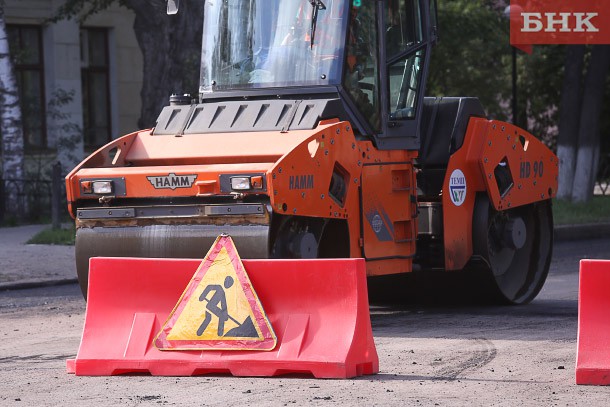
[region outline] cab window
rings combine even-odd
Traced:
[[[421,9],[419,0],[387,0],[385,9],[387,56],[392,58],[414,46],[422,43],[423,39],[423,33],[421,21]]]
[[[389,95],[390,99],[389,104],[390,118],[391,120],[415,118],[417,102],[417,96],[421,81],[425,49],[421,49],[414,53],[401,59],[389,66],[389,86],[390,90]]]
[[[423,66],[425,58],[424,36],[422,24],[422,12],[420,0],[389,0],[385,3],[386,41],[386,46],[388,62],[388,101],[390,120],[415,119],[416,113],[418,96],[422,79]]]
[[[377,41],[377,27],[375,15],[375,8],[376,2],[371,1],[353,2],[351,13],[347,45],[345,71],[343,85],[360,111],[375,131],[380,131],[380,108]]]

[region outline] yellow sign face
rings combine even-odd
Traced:
[[[168,335],[167,340],[236,340],[246,338],[257,340],[263,340],[261,333],[252,322],[254,317],[225,247],[223,247],[215,260],[205,274]]]
[[[207,349],[214,350],[227,349],[242,350],[272,350],[276,344],[276,337],[252,286],[230,237],[221,235],[201,264],[155,341],[155,346],[162,350]]]

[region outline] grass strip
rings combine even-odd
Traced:
[[[38,244],[61,245],[74,245],[75,241],[75,228],[66,228],[68,229],[62,228],[58,229],[48,228],[41,231],[27,241],[27,244]]]
[[[553,199],[553,215],[555,225],[578,224],[587,224],[605,222],[610,222],[610,196],[595,196],[587,203],[574,203]]]

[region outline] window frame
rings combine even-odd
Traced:
[[[93,151],[106,144],[112,140],[112,123],[111,100],[111,69],[110,48],[110,29],[106,27],[97,27],[81,26],[79,30],[80,37],[81,57],[81,81],[82,103],[83,125],[83,142],[85,151]],[[95,104],[90,103],[91,87],[90,75],[95,74],[105,74],[106,80],[105,92],[106,104],[106,121],[107,135],[105,140],[100,144],[95,144],[95,136],[93,138],[94,143],[91,143],[91,137],[88,136],[88,131],[93,127],[87,127],[87,122],[86,117],[92,117],[94,112]],[[104,43],[104,55],[105,65],[91,65],[89,61],[89,32],[94,32],[103,33]],[[83,92],[87,86],[87,93]],[[87,100],[84,95],[88,95]]]
[[[368,99],[377,119],[372,121],[373,117],[365,117],[364,109],[362,100],[358,101],[354,92],[360,89],[354,89],[349,85],[348,58],[352,55],[349,50],[354,46],[349,44],[351,32],[350,31],[351,27],[349,25],[345,33],[346,41],[343,65],[343,77],[341,83],[342,95],[349,100],[350,107],[360,116],[360,126],[364,125],[365,134],[378,134],[382,131],[383,113],[383,101],[381,72],[384,68],[380,45],[382,44],[380,34],[380,28],[379,9],[377,4],[372,4],[372,10],[375,15],[372,21],[373,24],[374,42],[370,44],[374,51],[374,55],[371,56],[374,61],[373,68],[374,74],[368,78],[373,78],[373,84],[368,84],[372,87],[366,90],[371,92],[372,100]],[[348,21],[353,24],[351,15],[354,11],[350,5]]]
[[[389,70],[392,65],[420,51],[424,53],[415,105],[415,115],[411,118],[390,118],[391,109],[389,105],[390,99],[389,95],[382,100],[383,110],[383,133],[378,136],[375,141],[378,148],[382,150],[395,149],[418,150],[420,146],[419,128],[421,120],[421,111],[429,69],[431,50],[435,37],[430,18],[430,2],[426,0],[415,0],[419,5],[423,23],[421,27],[423,34],[422,42],[414,44],[393,55],[387,55],[386,46],[387,37],[386,33],[387,15],[385,11],[386,1],[378,1],[379,12],[381,19],[380,30],[382,45],[384,66],[381,85],[387,94],[390,90],[390,74]],[[399,0],[402,6],[405,0]]]
[[[15,59],[15,55],[11,55],[17,85],[19,93],[19,101],[21,113],[21,123],[25,153],[32,153],[50,151],[48,144],[46,94],[45,83],[45,73],[44,54],[43,33],[42,26],[34,24],[6,24],[7,32],[7,37],[12,29],[17,31],[16,46],[20,49],[25,49],[22,29],[33,29],[37,31],[38,51],[38,63],[34,64],[30,63],[21,63]],[[24,79],[23,72],[38,72],[39,80],[40,97],[39,104],[41,114],[40,119],[40,129],[41,145],[33,145],[29,143],[26,134],[26,123],[23,106],[24,98]],[[9,45],[11,41],[9,37]]]
[[[392,63],[388,63],[386,67],[388,79],[387,95],[388,101],[388,118],[390,121],[407,120],[415,120],[417,116],[420,107],[417,102],[422,91],[422,79],[426,57],[426,46],[421,46],[414,49],[412,47],[410,53],[401,53],[401,58],[392,58]],[[394,106],[390,103],[393,99],[392,88],[392,76],[390,72],[391,68],[398,64],[403,63],[406,65],[411,59],[415,60],[419,59],[419,64],[412,63],[408,76],[412,81],[415,69],[419,72],[415,72],[417,81],[415,90],[408,85],[406,86],[415,93],[412,105],[413,113],[408,116],[396,116],[399,110],[394,110]],[[399,95],[396,102],[400,102],[402,97],[407,97],[404,94],[404,84],[399,91]],[[407,74],[405,70],[402,76],[403,82],[406,78]],[[408,109],[407,103],[402,109]]]

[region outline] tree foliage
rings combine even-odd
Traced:
[[[67,18],[76,18],[81,22],[86,20],[87,18],[96,13],[104,10],[111,6],[113,3],[117,3],[126,6],[126,0],[66,0],[58,9],[55,16],[52,20],[56,21]]]
[[[140,128],[152,127],[163,106],[167,105],[169,96],[173,93],[186,93],[197,94],[198,88],[204,1],[198,0],[182,0],[179,13],[170,17],[166,14],[167,0],[68,0],[57,11],[55,19],[74,18],[84,21],[90,16],[109,7],[113,4],[118,4],[131,10],[135,13],[134,29],[143,57],[144,68],[143,77],[143,87],[141,93],[142,105],[141,116],[138,124]]]
[[[440,41],[433,51],[428,94],[436,96],[474,96],[479,97],[489,116],[497,119],[506,120],[511,119],[512,77],[511,63],[512,49],[509,43],[509,21],[503,14],[503,6],[497,7],[495,2],[480,0],[444,0],[439,2],[439,19]],[[553,146],[557,131],[558,108],[560,97],[565,49],[561,46],[536,46],[530,56],[518,50],[517,55],[517,91],[519,124],[546,142],[548,146]]]
[[[506,119],[509,111],[510,99],[510,78],[509,74],[511,49],[508,43],[508,24],[497,11],[480,0],[439,0],[438,19],[440,41],[433,50],[427,94],[433,96],[478,96],[488,114],[499,119]]]
[[[520,100],[521,114],[526,119],[521,122],[526,129],[546,143],[550,148],[555,149],[558,131],[559,115],[559,108],[561,97],[565,58],[565,46],[551,45],[535,46],[531,55],[521,54],[518,59],[518,91]]]
[[[561,195],[572,199],[585,200],[592,196],[599,151],[604,158],[610,151],[610,137],[606,136],[610,131],[610,105],[603,102],[610,97],[610,89],[607,71],[600,58],[592,59],[594,47],[586,47],[585,57],[581,64],[571,68],[581,72],[566,71],[570,58],[566,59],[566,45],[536,45],[532,54],[517,53],[517,76],[518,124],[542,140],[552,149],[557,149],[558,137],[561,122],[565,132],[560,139],[560,159],[565,156],[565,146],[572,145],[574,173],[582,173],[585,165],[586,181],[582,176],[572,184],[570,177],[563,175],[559,178]],[[439,5],[439,18],[440,42],[433,52],[429,84],[427,93],[436,96],[476,96],[480,98],[489,116],[497,119],[506,120],[511,117],[511,48],[509,44],[509,24],[503,13],[506,2],[487,0],[440,0]],[[596,153],[577,164],[575,155],[585,141],[588,147]],[[587,87],[585,79],[591,71],[595,73],[595,85]],[[588,196],[573,192],[584,184]],[[565,71],[571,76],[564,81]],[[585,109],[585,102],[588,97],[589,103]],[[567,98],[562,103],[562,94]]]

